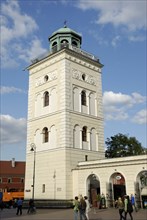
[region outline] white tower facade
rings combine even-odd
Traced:
[[[102,97],[101,70],[103,66],[95,56],[80,49],[82,39],[80,35],[68,27],[65,26],[53,33],[49,39],[50,45],[50,53],[45,57],[37,59],[28,67],[29,73],[28,115],[27,138],[26,161],[25,194],[25,199],[32,198],[32,192],[35,199],[63,199],[68,200],[73,198],[73,186],[72,171],[77,165],[79,161],[87,161],[100,159],[104,159],[104,137],[103,118]],[[31,146],[34,146],[34,154],[31,150]]]

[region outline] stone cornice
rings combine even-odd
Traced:
[[[113,167],[116,166],[124,166],[143,164],[143,165],[147,163],[147,156],[145,155],[140,155],[138,156],[134,156],[119,158],[103,159],[100,160],[79,162],[76,169],[85,169],[90,168],[88,169],[93,168],[91,169],[96,168]]]
[[[69,55],[64,57],[70,60],[76,62],[81,64],[79,65],[85,66],[98,72],[101,73],[101,68],[104,66],[100,62],[93,60],[79,53],[74,51],[67,48],[65,48],[61,50],[56,52],[57,53],[51,53],[43,58],[39,60],[36,59],[36,62],[32,64],[25,69],[30,70],[33,68],[34,68],[38,67],[35,72],[39,71],[40,67],[40,64],[42,64],[42,65],[41,69],[51,65],[52,64],[60,60],[61,60],[61,56],[59,60],[59,57],[58,60],[56,58],[53,62],[52,59],[55,58],[60,55],[66,52],[66,54],[68,54]],[[46,62],[47,61],[50,63],[46,64]],[[43,64],[44,62],[44,66]],[[33,72],[34,74],[34,71]]]

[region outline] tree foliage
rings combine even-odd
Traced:
[[[105,141],[105,143],[107,146],[107,148],[105,152],[105,156],[108,158],[124,157],[128,156],[132,156],[146,154],[146,152],[145,148],[143,148],[140,142],[134,137],[128,137],[128,135],[126,135],[119,133],[118,135],[112,136]]]

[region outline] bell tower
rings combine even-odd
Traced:
[[[33,194],[35,199],[63,199],[68,200],[73,198],[72,173],[72,169],[75,168],[79,161],[102,159],[104,158],[104,135],[103,122],[102,99],[101,70],[103,66],[97,57],[81,49],[82,38],[80,34],[65,26],[56,31],[49,37],[50,49],[48,55],[34,60],[28,68],[29,74],[28,114],[27,135],[26,160],[26,167],[25,198],[30,199]],[[32,152],[32,143],[34,147]],[[85,193],[86,196],[86,188]]]

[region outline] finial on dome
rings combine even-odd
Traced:
[[[67,21],[65,19],[64,24],[64,28],[68,27],[67,26]]]

